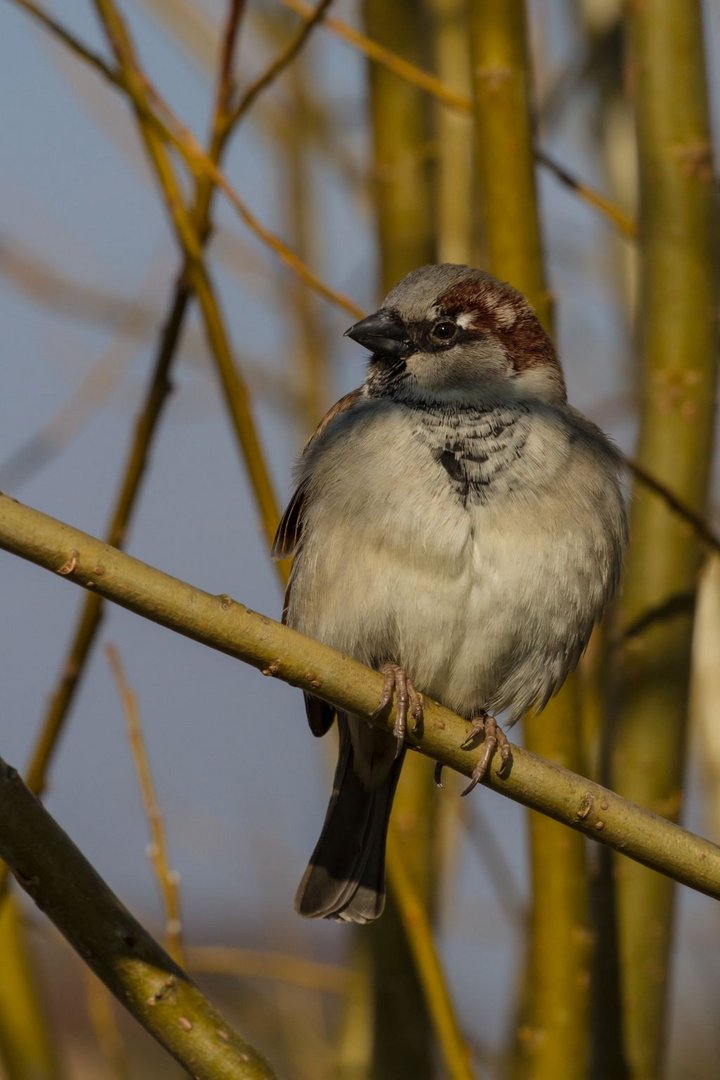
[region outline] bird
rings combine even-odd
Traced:
[[[482,780],[495,752],[506,766],[511,756],[505,730],[528,711],[539,712],[577,664],[592,632],[618,587],[627,534],[619,452],[597,426],[568,404],[564,378],[554,345],[528,301],[515,288],[479,269],[442,263],[412,270],[388,293],[379,309],[346,330],[346,336],[370,351],[365,381],[331,407],[306,445],[296,466],[294,491],[277,530],[273,550],[275,558],[294,557],[283,609],[283,623],[383,673],[379,714],[395,699],[397,720],[391,732],[305,693],[306,714],[314,736],[325,735],[338,715],[339,749],[333,788],[321,835],[296,893],[295,908],[301,916],[364,924],[381,916],[385,901],[385,848],[390,812],[405,753],[408,724],[419,725],[426,695],[469,720],[468,739],[484,746],[465,794]]]

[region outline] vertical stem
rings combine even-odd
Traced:
[[[314,264],[313,252],[315,237],[315,210],[309,164],[308,148],[311,144],[308,130],[312,122],[307,97],[307,79],[302,59],[297,59],[289,71],[290,97],[288,104],[288,124],[283,128],[281,151],[283,157],[289,241],[303,260]],[[302,404],[302,425],[304,437],[315,428],[331,401],[328,396],[331,373],[328,361],[327,336],[323,331],[324,321],[320,313],[318,299],[297,278],[288,282],[291,303],[293,342],[288,352],[295,357],[293,370],[288,371],[288,375],[296,384]]]
[[[8,1080],[60,1080],[62,1072],[48,1022],[47,1014],[40,999],[37,976],[26,942],[25,928],[22,924],[16,895],[9,895],[0,909],[0,1075],[7,1076]]]
[[[589,923],[589,903],[585,839],[532,810],[529,815],[532,890],[529,933],[529,998],[519,1045],[520,1060],[525,1063],[520,1075],[537,1078],[571,1077],[586,1080],[590,1049],[590,969],[592,938]],[[525,720],[525,743],[527,748],[576,771],[583,761],[579,715],[580,705],[577,679],[572,675],[563,689],[540,716]]]
[[[476,154],[486,242],[492,273],[511,282],[529,298],[545,327],[551,328],[551,300],[545,279],[542,242],[536,194],[530,100],[531,78],[524,0],[471,0]],[[524,1078],[586,1078],[589,1053],[588,963],[589,959],[588,902],[583,839],[532,813],[530,823],[532,896],[526,993],[518,1035],[518,1070]],[[525,744],[532,750],[577,771],[582,761],[578,723],[577,683],[573,676],[541,716],[525,720]]]
[[[541,233],[537,205],[530,105],[531,80],[527,47],[525,0],[472,0],[473,75],[475,99],[475,141],[479,188],[490,264],[493,273],[506,279],[527,296],[545,327],[551,326],[551,300],[545,279]]]
[[[418,89],[378,64],[370,64],[369,72],[373,149],[373,182],[380,252],[380,289],[385,292],[411,270],[434,258],[434,220],[431,185],[430,105]],[[380,0],[363,0],[364,24],[369,36],[383,45],[422,67],[427,67],[426,50],[429,36],[422,6],[415,0],[396,0],[392,5]]]
[[[438,261],[472,265],[474,254],[474,237],[475,201],[473,197],[472,140],[473,121],[471,115],[451,109],[439,101],[434,103],[438,148],[436,206],[438,239]],[[469,98],[471,90],[470,46],[468,30],[469,7],[467,0],[429,0],[429,6],[434,22],[435,63],[438,77],[446,84]]]
[[[373,183],[380,253],[380,282],[383,293],[413,268],[435,260],[434,225],[431,178],[429,104],[418,90],[377,64],[369,67],[373,155]],[[379,922],[362,931],[372,955],[375,1001],[375,1050],[372,1080],[393,1080],[402,1075],[424,1080],[434,1075],[432,1028],[424,997],[399,910],[391,889],[385,914]],[[432,897],[434,817],[438,805],[430,768],[415,755],[407,755],[396,797],[390,829],[402,849],[408,854],[410,880],[429,909]],[[381,0],[365,0],[362,11],[368,35],[415,63],[424,63],[428,39],[423,11],[416,0],[401,0],[391,5]]]
[[[640,293],[639,334],[644,384],[638,459],[697,512],[705,507],[712,450],[717,336],[714,314],[718,279],[713,257],[713,176],[700,0],[645,0],[627,5],[630,69],[635,102],[640,176]],[[625,587],[620,606],[617,725],[612,766],[613,785],[622,794],[666,817],[678,818],[686,747],[686,721],[690,649],[700,553],[695,537],[653,492],[637,485],[634,495]],[[671,882],[616,857],[622,991],[625,1013],[626,1053],[632,1077],[651,1079],[660,1075],[665,1033],[669,958],[672,938],[673,890]]]

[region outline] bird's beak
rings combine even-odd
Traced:
[[[404,359],[415,350],[407,328],[399,315],[391,309],[382,308],[349,328],[344,334],[371,351],[377,357],[391,359]]]

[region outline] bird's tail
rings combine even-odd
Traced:
[[[354,749],[347,718],[339,716],[339,755],[331,797],[321,835],[296,893],[295,907],[300,915],[310,918],[327,918],[358,923],[367,923],[381,916],[385,902],[385,850],[389,817],[404,755],[393,758],[394,737],[381,732],[373,732],[380,740],[383,753],[389,748],[391,763],[383,779],[370,789],[360,780],[354,766]]]

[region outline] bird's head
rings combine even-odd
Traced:
[[[345,334],[372,352],[365,388],[373,396],[389,396],[411,402],[472,404],[475,400],[493,398],[534,398],[549,402],[565,402],[565,384],[553,344],[527,301],[516,289],[484,272],[459,264],[428,265],[414,270],[389,292],[379,310],[352,326]]]

